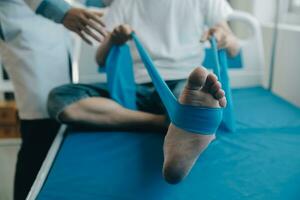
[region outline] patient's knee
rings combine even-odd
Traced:
[[[69,122],[77,119],[75,119],[76,106],[73,105],[74,104],[76,105],[76,103],[69,104],[71,103],[70,95],[66,91],[69,85],[64,85],[59,87],[55,88],[50,92],[48,96],[47,107],[48,113],[51,118],[56,120],[60,122]]]
[[[77,122],[80,121],[80,115],[81,115],[79,111],[80,107],[79,109],[78,105],[79,107],[78,103],[73,103],[75,104],[70,105],[65,108],[59,113],[57,117],[60,122],[67,123]]]

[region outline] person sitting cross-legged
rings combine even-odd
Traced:
[[[214,133],[207,135],[190,133],[169,123],[165,109],[145,69],[130,40],[132,31],[134,30],[154,61],[158,70],[169,87],[181,104],[203,107],[221,108],[226,106],[225,94],[216,76],[203,67],[197,67],[203,59],[203,43],[198,42],[203,34],[207,40],[213,33],[217,39],[220,48],[226,48],[231,55],[237,54],[239,47],[238,43],[229,28],[225,20],[232,10],[225,0],[194,0],[190,1],[172,0],[161,1],[157,0],[150,1],[144,0],[115,0],[105,18],[105,22],[110,32],[106,37],[97,52],[96,59],[99,65],[103,65],[106,61],[109,51],[113,45],[120,45],[128,42],[131,47],[134,63],[134,70],[137,89],[137,101],[138,111],[126,109],[111,99],[105,84],[88,84],[66,85],[56,88],[50,93],[48,103],[49,112],[52,117],[62,122],[72,124],[81,124],[104,128],[151,130],[167,132],[164,145],[164,157],[163,174],[168,183],[177,183],[187,176],[198,157],[215,137]],[[206,27],[210,28],[208,32],[204,32]]]

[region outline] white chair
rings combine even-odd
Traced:
[[[257,86],[261,86],[263,82],[262,83],[263,77],[263,70],[265,65],[263,43],[262,34],[261,30],[260,25],[257,19],[251,15],[244,12],[236,11],[231,15],[229,17],[229,21],[237,21],[241,22],[247,26],[250,30],[251,34],[245,39],[239,39],[240,41],[242,52],[243,68],[237,69],[230,69],[229,73],[231,80],[231,86],[234,88],[239,88]]]

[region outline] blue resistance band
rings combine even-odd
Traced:
[[[213,52],[213,59],[214,63],[211,63],[214,73],[218,76],[219,80],[222,84],[222,87],[225,92],[226,97],[227,101],[227,106],[223,110],[223,119],[221,124],[221,128],[228,131],[233,132],[236,130],[235,119],[234,111],[233,106],[231,90],[228,72],[228,63],[227,54],[225,49],[218,50],[218,46],[215,37],[210,38],[211,48]]]
[[[165,107],[172,123],[178,127],[190,132],[207,135],[215,133],[219,126],[223,118],[223,108],[211,108],[187,105],[180,104],[158,72],[155,67],[152,60],[145,50],[135,34],[133,32],[132,37],[142,60]],[[119,46],[114,46],[111,50],[105,64],[107,75],[108,86],[111,97],[117,102],[130,109],[136,109],[136,100],[135,85],[133,73],[133,64],[132,59],[128,45],[123,45]],[[214,58],[215,62],[213,68],[214,73],[221,79],[221,75],[222,73],[220,68],[219,57],[216,40],[213,38],[211,41],[213,50],[215,48]]]
[[[111,49],[107,58],[104,69],[106,70],[108,88],[111,98],[117,102],[121,105],[129,109],[133,110],[137,110],[136,101],[136,86],[134,78],[133,65],[132,57],[128,45],[123,45],[119,46],[115,45]]]

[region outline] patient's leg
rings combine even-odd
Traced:
[[[63,112],[58,116],[59,120],[65,123],[73,123],[85,125],[89,125],[98,127],[103,128],[124,129],[137,130],[149,130],[166,131],[169,124],[168,123],[164,115],[157,115],[149,113],[139,111],[135,111],[127,109],[121,106],[115,102],[107,98],[97,97],[91,97],[79,101],[72,104],[65,108]]]
[[[198,157],[204,151],[211,141],[215,139],[215,134],[209,135],[194,134],[183,130],[171,124],[165,138],[164,149],[164,159],[163,173],[166,180],[167,181],[174,184],[179,182],[186,176],[187,176]],[[179,99],[179,101],[183,104],[198,106],[213,107],[226,107],[226,99],[224,95],[224,92],[221,88],[221,84],[217,80],[216,76],[207,72],[204,68],[196,68],[191,74],[188,80],[188,82]]]

